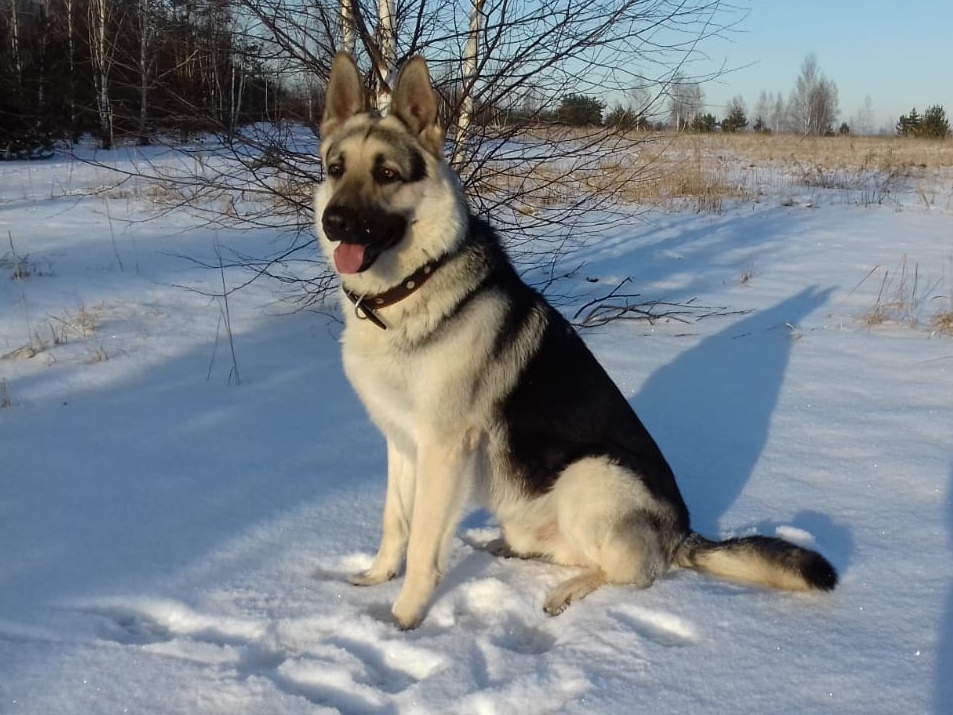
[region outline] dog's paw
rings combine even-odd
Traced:
[[[392,607],[392,614],[398,627],[403,630],[409,630],[417,627],[421,622],[426,614],[428,605],[433,594],[436,584],[439,580],[439,573],[429,574],[425,580],[405,578],[403,585]]]
[[[398,597],[393,606],[391,611],[396,624],[401,630],[411,630],[417,628],[420,624],[424,615],[424,611],[423,607],[407,603],[405,599]]]
[[[560,597],[555,599],[553,594],[550,594],[546,599],[543,606],[543,611],[550,616],[558,616],[568,608],[572,602],[570,599]]]
[[[493,556],[499,558],[515,558],[519,556],[516,552],[514,552],[503,538],[498,538],[490,541],[483,546],[484,550]]]
[[[370,586],[382,583],[396,578],[396,572],[392,571],[377,571],[372,568],[365,571],[348,577],[348,582],[353,585],[358,586]]]
[[[567,580],[552,589],[546,598],[543,609],[548,615],[555,616],[560,614],[568,608],[573,603],[582,599],[607,582],[604,573],[598,570],[585,572]]]

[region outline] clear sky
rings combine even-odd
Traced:
[[[911,4],[898,0],[765,0],[736,3],[746,14],[735,29],[724,37],[710,40],[700,48],[707,57],[692,64],[688,74],[707,72],[724,64],[730,70],[719,79],[703,84],[708,109],[721,118],[724,105],[738,93],[744,98],[750,114],[762,89],[789,95],[806,54],[815,53],[821,72],[837,84],[840,103],[840,121],[847,121],[864,106],[865,96],[871,96],[876,130],[916,107],[921,114],[928,105],[943,104],[948,117],[953,117],[953,0],[921,0]]]

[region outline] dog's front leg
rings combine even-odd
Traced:
[[[393,606],[392,612],[398,625],[405,630],[416,627],[424,615],[426,607],[447,564],[453,534],[459,520],[460,512],[472,482],[476,461],[477,435],[468,433],[459,438],[443,440],[437,437],[432,444],[420,444],[417,462],[417,476],[407,555],[406,575],[400,592]]]
[[[415,488],[415,478],[413,460],[397,446],[393,440],[387,439],[387,483],[383,515],[382,536],[378,551],[369,569],[348,579],[353,585],[366,586],[377,584],[394,578],[397,574],[406,552]]]

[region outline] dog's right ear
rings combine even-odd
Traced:
[[[322,137],[328,137],[342,123],[351,117],[366,110],[366,100],[362,78],[354,59],[347,52],[337,52],[332,63],[325,101],[325,108],[321,128]]]

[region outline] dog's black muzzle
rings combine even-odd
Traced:
[[[407,228],[407,219],[401,215],[367,208],[357,209],[347,206],[328,206],[322,216],[322,225],[326,238],[335,242],[363,245],[365,247],[363,260],[359,271],[365,271],[386,250],[396,245],[403,237]]]
[[[393,245],[403,237],[408,222],[402,215],[367,209],[358,210],[344,206],[328,206],[322,215],[322,225],[328,240],[369,245],[380,244]]]

